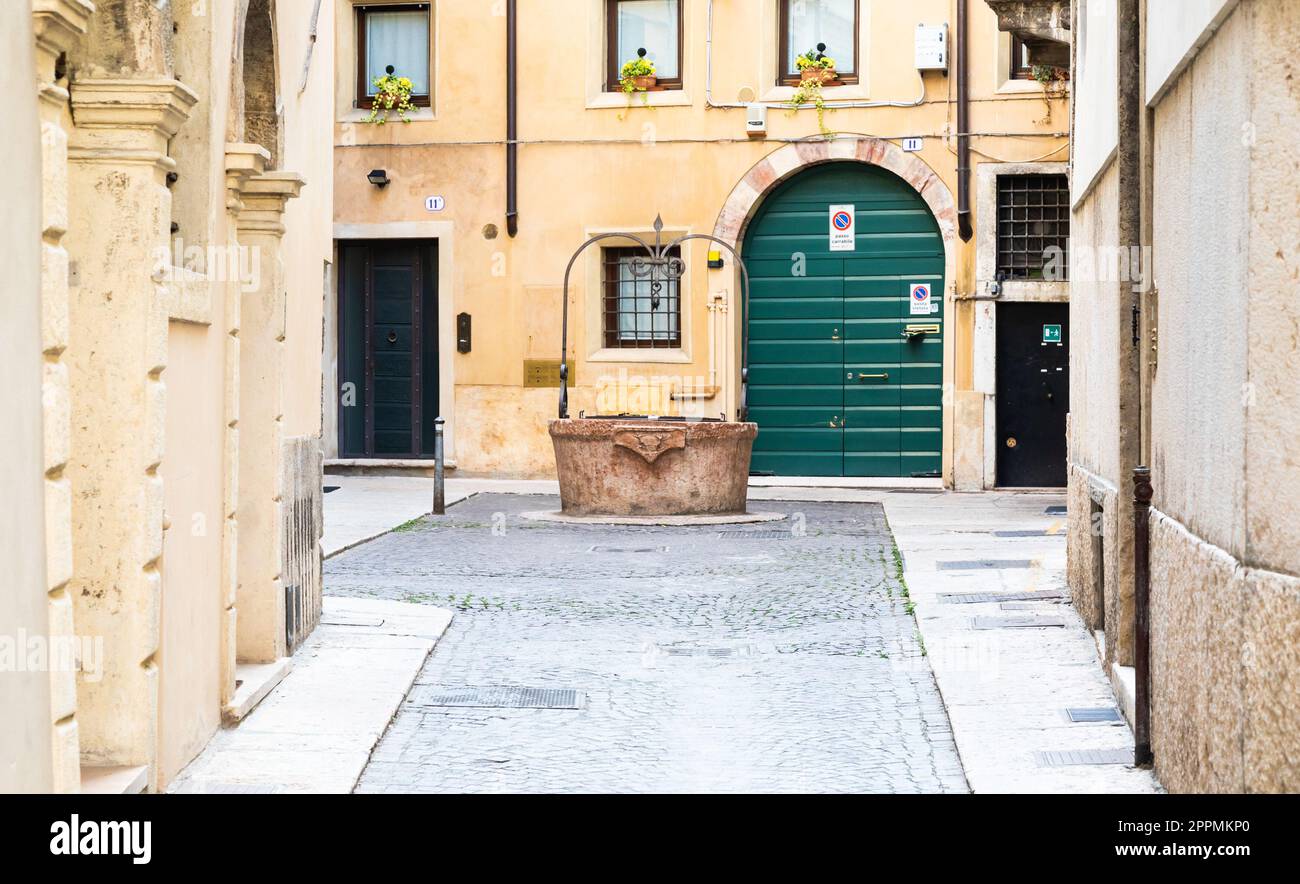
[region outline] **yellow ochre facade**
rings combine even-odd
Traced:
[[[653,239],[653,221],[661,216],[665,237],[714,234],[743,253],[745,233],[775,188],[830,161],[882,168],[901,179],[923,201],[943,237],[944,291],[935,293],[943,321],[942,471],[944,486],[970,490],[997,486],[994,440],[996,388],[995,294],[1004,302],[1066,302],[1066,282],[1000,278],[997,266],[996,191],[999,174],[1065,174],[1071,124],[1068,82],[1016,74],[1013,41],[984,3],[955,0],[808,2],[773,0],[644,0],[645,8],[599,0],[397,3],[332,0],[336,30],[334,236],[340,271],[327,313],[325,426],[326,469],[422,468],[421,458],[351,451],[340,430],[359,399],[345,359],[347,249],[368,244],[425,243],[436,253],[436,308],[427,300],[419,331],[436,339],[436,356],[425,354],[425,411],[434,406],[446,422],[447,458],[459,474],[547,478],[555,473],[546,420],[556,416],[562,286],[569,257],[587,238],[623,230]],[[707,268],[708,244],[684,245],[679,328],[667,347],[610,347],[599,245],[574,264],[569,293],[570,412],[736,416],[740,393],[740,284],[735,263],[723,248],[724,267]],[[826,138],[811,104],[794,111],[782,53],[835,17],[851,15],[852,27],[829,38],[855,56],[854,75],[824,87]],[[427,96],[403,123],[394,112],[383,126],[367,120],[366,93],[385,46],[427,74]],[[656,43],[668,88],[624,94],[615,74],[643,33]],[[511,25],[516,35],[517,231],[511,236],[507,182]],[[918,26],[946,27],[945,70],[918,71]],[[959,38],[965,36],[969,129],[960,133]],[[427,28],[427,60],[386,28]],[[964,134],[970,151],[967,213],[959,197],[959,147]],[[765,132],[746,132],[753,105],[766,105]],[[526,373],[549,359],[552,380],[526,383]],[[671,58],[672,16],[679,16],[680,62]],[[406,261],[362,248],[357,261]],[[469,317],[469,342],[462,342],[461,314]],[[646,19],[670,28],[635,30]]]

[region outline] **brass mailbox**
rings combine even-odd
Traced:
[[[903,336],[910,339],[927,334],[939,334],[941,329],[940,325],[936,323],[924,324],[909,323],[905,327],[902,333]]]

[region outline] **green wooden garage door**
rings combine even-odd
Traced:
[[[778,475],[902,477],[940,475],[942,441],[942,312],[914,316],[910,301],[912,284],[929,284],[933,302],[942,305],[944,263],[943,242],[936,223],[920,196],[892,173],[864,164],[843,162],[815,167],[782,184],[761,206],[746,235],[743,254],[751,276],[749,417],[760,426],[752,461],[754,472]],[[831,205],[854,205],[856,230],[853,251],[830,250]],[[909,338],[903,332],[909,324],[939,324],[940,332]]]

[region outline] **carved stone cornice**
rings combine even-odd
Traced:
[[[1028,52],[1030,63],[1068,68],[1070,63],[1071,0],[984,0],[997,15],[999,30],[1012,33],[1022,40]]]
[[[288,200],[296,198],[306,184],[306,179],[296,172],[275,171],[247,178],[240,191],[241,208],[238,213],[236,223],[240,232],[268,234],[277,237],[284,234],[283,215]]]
[[[37,50],[52,59],[73,48],[77,42],[88,30],[90,16],[95,12],[95,6],[88,0],[32,0],[33,26]]]
[[[225,153],[225,168],[227,195],[226,204],[229,211],[237,213],[243,208],[241,193],[245,183],[249,178],[263,174],[270,159],[270,153],[261,145],[249,143],[227,143]]]
[[[70,86],[72,111],[76,125],[73,131],[69,159],[85,163],[151,163],[166,168],[174,167],[174,163],[167,155],[167,143],[189,116],[198,100],[197,94],[187,86],[171,78],[129,79],[86,78],[77,80]]]

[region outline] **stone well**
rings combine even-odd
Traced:
[[[550,420],[549,429],[555,451],[563,514],[575,516],[662,516],[740,514],[746,511],[750,457],[758,425],[747,422],[699,421],[664,419],[564,419]]]

